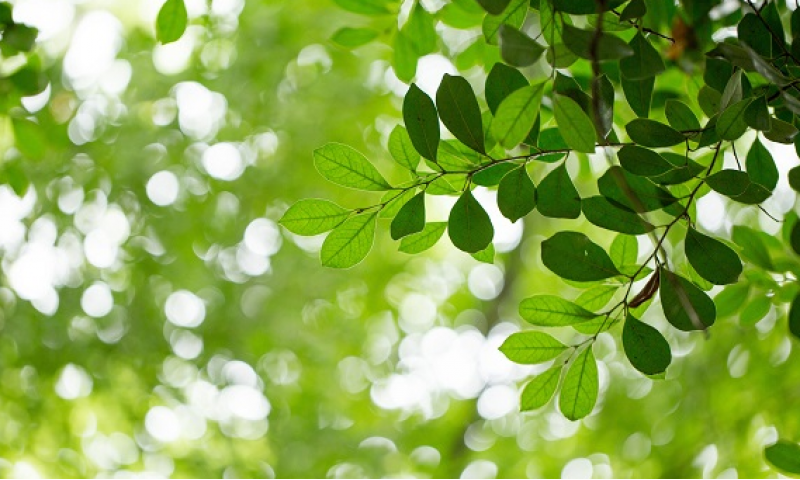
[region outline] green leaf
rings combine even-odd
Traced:
[[[403,206],[392,221],[390,230],[392,239],[397,240],[408,235],[422,231],[425,225],[425,200],[424,202],[425,193],[421,192],[413,197],[407,202]]]
[[[504,176],[498,187],[497,201],[499,209],[505,217],[514,222],[531,212],[536,207],[536,189],[527,172],[525,164],[513,170]]]
[[[647,177],[662,175],[672,170],[675,167],[663,157],[657,153],[649,149],[633,145],[627,145],[618,151],[618,156],[620,164],[625,170],[633,174]]]
[[[494,245],[491,242],[487,247],[482,250],[470,254],[474,259],[484,263],[492,264],[494,263],[495,251]]]
[[[542,332],[534,331],[525,331],[511,334],[498,349],[511,361],[522,364],[536,364],[546,362],[557,357],[567,349],[567,346],[550,335]]]
[[[570,219],[579,218],[581,211],[581,198],[570,177],[566,168],[566,164],[563,163],[551,171],[541,182],[537,191],[537,203],[538,211],[544,216],[552,218],[566,218]]]
[[[471,191],[467,190],[463,193],[450,212],[448,223],[448,232],[451,240],[458,249],[470,253],[474,253],[485,249],[493,239],[494,231],[490,218],[487,213],[474,197]]]
[[[665,105],[665,113],[670,126],[679,131],[699,131],[701,127],[700,123],[696,116],[689,106],[679,100],[669,99]]]
[[[637,370],[646,375],[652,375],[664,372],[671,362],[672,356],[669,344],[659,331],[629,314],[625,321],[622,334],[622,340],[625,353],[630,362]]]
[[[646,4],[644,0],[632,0],[623,10],[619,17],[619,21],[623,22],[644,17],[647,12]]]
[[[626,130],[631,140],[640,145],[653,148],[668,147],[683,143],[685,139],[684,135],[671,127],[650,119],[639,118],[629,122],[626,126]]]
[[[698,94],[698,103],[704,114],[711,118],[719,113],[721,102],[721,93],[707,85],[704,85],[700,90]]]
[[[519,309],[519,313],[522,318],[533,325],[548,327],[556,327],[569,326],[586,322],[599,316],[574,303],[557,296],[547,295],[538,295],[524,299],[520,304]]]
[[[584,290],[575,300],[576,304],[590,311],[598,311],[604,308],[611,300],[619,289],[619,285],[597,285]],[[585,326],[588,324],[582,323],[581,326]]]
[[[417,169],[420,159],[419,153],[415,150],[407,131],[402,125],[397,125],[392,131],[389,138],[388,149],[391,155],[396,162],[413,173]]]
[[[504,163],[499,163],[486,168],[476,173],[472,177],[472,182],[477,185],[486,186],[493,186],[497,185],[502,181],[503,177],[511,171],[517,168],[516,164],[508,162]]]
[[[333,0],[337,5],[343,9],[351,12],[366,15],[380,15],[392,13],[392,12],[388,7],[389,1],[385,0]]]
[[[639,31],[628,44],[634,53],[620,60],[620,70],[623,76],[632,80],[639,80],[656,76],[665,71],[665,66],[660,54],[650,43],[643,34]]]
[[[779,173],[773,157],[760,141],[756,138],[747,154],[746,161],[746,168],[751,180],[765,187],[771,191],[775,189],[779,178]]]
[[[336,268],[350,268],[363,260],[371,249],[374,240],[377,217],[377,213],[365,213],[351,217],[332,231],[326,238],[322,246],[320,253],[321,262],[324,266]]]
[[[497,15],[503,12],[510,2],[510,0],[477,0],[480,5],[491,15]]]
[[[732,238],[734,242],[742,248],[741,254],[744,258],[761,267],[768,270],[774,269],[772,259],[765,239],[774,240],[763,232],[759,232],[742,225],[734,225],[732,233]]]
[[[436,50],[437,39],[438,37],[435,28],[435,18],[429,13],[425,9],[420,3],[415,2],[408,19],[403,29],[412,44],[418,56],[423,56],[432,53]]]
[[[744,111],[752,100],[748,98],[735,103],[724,110],[721,114],[715,126],[716,131],[721,138],[730,141],[735,140],[742,136],[747,130],[747,125],[744,118]]]
[[[788,318],[788,324],[790,333],[800,340],[800,294],[798,294],[792,302],[789,313]]]
[[[188,17],[186,7],[183,0],[167,0],[160,9],[156,20],[156,36],[158,41],[164,44],[172,43],[180,39],[187,27]]]
[[[410,254],[415,254],[420,253],[430,248],[437,243],[442,236],[447,226],[447,222],[432,222],[426,224],[421,232],[407,236],[402,239],[399,247],[399,251]]]
[[[500,103],[491,126],[492,134],[504,148],[514,148],[523,141],[531,130],[538,115],[545,83],[541,82],[517,90],[512,93]]]
[[[645,212],[652,211],[667,207],[678,200],[667,191],[646,178],[628,173],[619,166],[612,166],[601,177],[598,181],[599,190],[601,195],[635,212]]]
[[[800,221],[796,221],[792,227],[790,234],[790,244],[793,250],[796,254],[800,255]]]
[[[510,65],[520,67],[530,66],[540,58],[545,49],[527,35],[515,28],[509,25],[501,25],[499,33],[502,59]]]
[[[590,414],[596,404],[599,387],[598,372],[595,358],[590,345],[582,351],[571,363],[564,378],[559,399],[559,407],[563,415],[570,420],[578,420]]]
[[[408,84],[415,76],[419,57],[413,42],[408,33],[404,30],[398,30],[394,38],[394,54],[392,60],[392,65],[397,78]]]
[[[51,143],[47,136],[47,134],[40,124],[26,119],[18,118],[13,118],[12,123],[15,139],[15,144],[20,153],[28,159],[37,160],[42,160],[47,152],[47,148]]]
[[[594,196],[583,199],[582,204],[582,208],[584,215],[589,222],[599,227],[616,232],[634,235],[638,235],[650,232],[654,229],[653,225],[641,218],[638,214],[631,210],[621,206],[615,205],[602,196]]]
[[[690,281],[661,267],[659,273],[661,277],[660,286],[660,294],[661,304],[667,321],[676,328],[683,331],[703,330],[713,325],[716,317],[716,308],[714,303],[708,295]]]
[[[757,296],[742,309],[739,318],[740,325],[751,326],[756,324],[768,314],[772,306],[772,299],[769,297],[761,295],[763,296]]]
[[[621,274],[604,250],[590,240],[583,233],[564,231],[557,233],[550,238],[542,242],[541,249],[542,260],[545,266],[559,276],[566,279],[580,282],[601,280]]]
[[[492,68],[487,77],[485,87],[485,97],[491,113],[495,115],[502,101],[515,91],[528,86],[528,82],[524,76],[519,70],[501,63],[496,63]]]
[[[624,234],[618,234],[612,242],[609,252],[610,257],[619,270],[626,266],[632,266],[637,263],[638,255],[638,241],[636,237]]]
[[[416,150],[424,157],[436,163],[438,146],[440,139],[439,120],[436,108],[431,98],[414,84],[411,85],[404,99],[403,108],[403,117],[411,141]]]
[[[791,474],[800,475],[800,446],[796,443],[785,440],[780,440],[773,445],[766,447],[764,453],[766,460],[775,467],[783,471]]]
[[[651,102],[655,81],[654,77],[647,78],[640,80],[632,80],[622,77],[621,82],[622,88],[629,105],[634,112],[638,117],[647,118],[649,114]]]
[[[562,39],[566,47],[576,55],[581,58],[588,59],[592,59],[592,47],[595,36],[595,31],[580,29],[564,23],[563,28],[563,34]],[[597,61],[618,60],[633,55],[634,51],[628,44],[618,37],[611,34],[601,33],[597,45]]]
[[[594,14],[598,12],[598,2],[595,0],[552,0],[553,8],[557,11],[577,15],[581,15]],[[604,10],[611,10],[626,2],[624,0],[612,0],[604,2]]]
[[[335,32],[331,38],[334,43],[347,48],[355,48],[366,44],[378,37],[379,33],[375,30],[368,28],[355,28],[345,27]]]
[[[739,40],[747,45],[760,55],[768,58],[772,58],[772,40],[770,32],[768,28],[760,18],[755,13],[747,13],[740,21],[737,27],[737,32]]]
[[[437,91],[436,100],[436,107],[443,123],[454,136],[463,143],[477,152],[486,154],[480,108],[474,93],[468,81],[462,77],[445,74]]]
[[[739,313],[748,300],[751,285],[746,282],[740,282],[726,287],[714,297],[714,302],[718,318],[724,318]]]
[[[500,26],[506,24],[516,28],[521,28],[525,20],[529,4],[529,0],[511,0],[503,11],[496,15],[487,15],[484,20],[482,30],[487,43],[491,45],[497,45],[498,43]]]
[[[521,395],[520,406],[520,411],[528,411],[540,408],[547,404],[552,398],[557,388],[563,366],[559,364],[538,375],[525,386]]]
[[[304,199],[297,202],[288,209],[279,221],[280,224],[293,233],[300,235],[309,236],[320,234],[331,230],[339,225],[347,219],[351,211],[344,208],[332,202],[321,199]]]
[[[798,129],[793,125],[777,118],[772,118],[771,120],[772,128],[768,131],[763,132],[764,136],[768,139],[776,143],[791,144],[798,132]]]
[[[744,112],[744,119],[746,124],[753,129],[761,131],[769,131],[772,127],[772,123],[767,104],[767,100],[765,96],[760,96],[752,101],[747,107]]]
[[[595,153],[597,138],[593,122],[575,101],[568,97],[558,95],[553,99],[554,109],[554,116],[558,125],[560,133],[570,148],[580,152]]]
[[[688,261],[701,277],[712,283],[719,285],[735,283],[742,272],[742,264],[737,254],[729,247],[718,240],[700,233],[690,226],[687,230],[685,242],[685,251]]]
[[[800,193],[800,166],[791,168],[787,175],[789,184],[792,189]]]
[[[736,70],[734,74],[728,80],[720,100],[720,110],[724,110],[733,104],[741,101],[743,97],[742,76],[742,70]]]
[[[738,170],[726,169],[713,174],[706,178],[706,183],[714,190],[736,201],[747,204],[758,204],[769,198],[771,192],[761,185],[752,182],[749,174]]]
[[[360,153],[347,145],[336,143],[330,143],[315,150],[314,155],[315,167],[321,175],[333,183],[346,187],[371,191],[380,191],[387,190],[392,188],[372,164]]]

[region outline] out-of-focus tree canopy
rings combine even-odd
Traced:
[[[762,210],[729,200],[724,181],[705,189],[689,214],[694,226],[732,245],[746,261],[739,281],[721,289],[683,260],[683,236],[668,240],[679,273],[704,287],[716,303],[716,323],[706,333],[673,330],[655,301],[640,319],[656,327],[670,344],[672,360],[662,379],[646,377],[630,366],[620,325],[589,338],[597,364],[598,402],[584,420],[569,421],[554,401],[533,412],[520,412],[520,392],[527,381],[550,366],[513,364],[498,348],[510,335],[524,328],[518,304],[533,294],[575,300],[587,285],[559,279],[541,259],[543,241],[567,230],[583,231],[608,250],[617,237],[586,218],[540,208],[512,224],[491,181],[473,191],[493,224],[493,257],[460,253],[445,237],[423,254],[400,253],[395,238],[416,229],[379,219],[375,243],[367,259],[345,271],[319,265],[325,235],[300,236],[277,224],[292,203],[309,198],[330,199],[350,210],[381,202],[381,194],[343,189],[318,175],[313,152],[327,144],[346,144],[366,155],[392,186],[410,179],[388,150],[397,124],[409,123],[403,107],[410,94],[435,95],[444,74],[468,79],[488,120],[498,107],[482,87],[496,63],[526,63],[532,47],[525,32],[556,30],[540,21],[550,6],[561,24],[596,32],[597,17],[569,9],[586,1],[395,0],[167,0],[117,1],[21,0],[0,6],[0,153],[0,251],[0,475],[18,477],[384,477],[776,477],[775,464],[790,470],[800,436],[798,346],[787,325],[787,305],[796,297],[800,259],[791,247],[796,199],[789,170],[799,164],[794,148],[762,138],[781,174]],[[794,3],[770,9],[738,2],[611,1],[617,13],[642,3],[648,14],[629,13],[667,64],[655,81],[651,116],[665,124],[669,100],[683,99],[705,126],[725,97],[742,101],[760,86],[768,99],[772,70],[726,51],[706,59],[705,52],[728,36],[757,44],[764,32],[747,15],[775,15],[791,38],[799,26]],[[541,194],[543,176],[556,172],[569,176],[584,198],[608,166],[606,156],[573,155],[562,170],[543,164],[532,172]],[[610,74],[616,126],[642,116],[618,72]],[[754,130],[728,141],[717,166],[734,170],[757,138]],[[558,70],[580,90],[593,91],[593,61],[579,60]],[[428,222],[446,222],[460,189],[426,202]],[[524,71],[531,82],[550,80],[542,66],[573,53],[552,49]],[[610,13],[605,30],[632,42],[635,31]],[[566,327],[545,330],[566,344],[582,342],[587,336]],[[581,118],[579,100],[565,100],[550,117]],[[780,79],[798,77],[793,42],[783,60]],[[791,125],[793,109],[788,117],[771,102],[766,119]],[[504,22],[523,31],[504,29],[505,52],[492,40]],[[583,141],[562,128],[562,141],[576,151]],[[645,234],[635,243],[643,254],[654,247]],[[738,93],[724,88],[738,74]],[[794,79],[776,89],[783,99]],[[599,56],[595,38],[588,60]]]

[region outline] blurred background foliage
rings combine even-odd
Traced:
[[[290,203],[306,197],[332,198],[344,206],[364,205],[364,194],[343,190],[322,180],[312,168],[311,150],[329,141],[347,143],[366,153],[390,179],[401,177],[384,148],[406,88],[391,69],[395,15],[372,21],[346,11],[329,0],[186,0],[191,26],[180,42],[158,46],[152,29],[161,1],[19,0],[14,5],[14,23],[39,28],[36,48],[2,49],[0,139],[4,185],[0,186],[0,244],[3,272],[0,299],[0,475],[18,477],[385,477],[775,477],[763,459],[762,447],[778,438],[800,439],[800,375],[797,350],[786,334],[784,313],[768,303],[743,320],[734,307],[709,336],[671,333],[675,359],[664,381],[653,382],[628,367],[616,332],[602,334],[595,349],[600,365],[601,400],[594,414],[582,422],[568,422],[551,405],[535,413],[518,412],[518,383],[538,368],[511,364],[496,348],[521,325],[515,310],[520,299],[535,292],[571,296],[576,292],[540,266],[538,243],[564,225],[534,214],[524,226],[505,222],[495,210],[497,260],[484,265],[444,243],[416,257],[399,253],[383,227],[369,259],[349,271],[323,269],[317,257],[322,238],[297,238],[275,224]],[[441,40],[419,60],[416,79],[431,92],[444,72],[482,76],[499,55],[475,35],[438,24]],[[337,30],[373,22],[382,41],[351,51],[329,40]],[[758,301],[774,281],[756,270],[736,297]],[[759,228],[759,219],[731,211],[738,220]],[[433,12],[443,2],[422,2]]]

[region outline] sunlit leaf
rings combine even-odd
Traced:
[[[599,316],[574,303],[556,296],[548,295],[538,295],[525,299],[520,303],[519,310],[520,316],[525,320],[533,325],[549,327],[569,326],[589,321]]]
[[[559,409],[565,417],[571,420],[577,420],[587,416],[591,413],[596,403],[599,389],[598,371],[591,345],[576,356],[569,366],[563,381],[559,398]]]
[[[315,166],[321,175],[332,182],[345,187],[374,191],[379,191],[391,189],[390,185],[370,162],[360,153],[349,146],[337,143],[330,143],[314,151],[314,160]]]
[[[534,410],[542,407],[548,403],[553,397],[557,389],[563,366],[559,364],[536,376],[525,386],[521,395],[520,404],[520,410],[525,411]]]
[[[430,248],[437,243],[442,236],[447,227],[447,222],[432,222],[426,224],[421,232],[407,236],[402,239],[399,248],[401,252],[412,254],[420,253]]]
[[[332,231],[326,238],[320,251],[320,258],[323,265],[335,268],[349,268],[361,262],[369,252],[374,241],[377,218],[377,213],[365,213],[351,217]]]
[[[159,42],[166,44],[174,42],[181,38],[187,28],[188,16],[184,0],[166,0],[160,9],[156,21],[156,35]]]
[[[339,225],[347,219],[351,211],[339,206],[332,202],[321,199],[304,199],[297,202],[289,208],[279,221],[280,224],[293,233],[307,236],[320,234],[331,230]]]
[[[524,331],[511,334],[504,342],[499,349],[508,359],[521,364],[536,364],[545,362],[555,358],[565,351],[568,347],[558,340],[546,333],[535,331]]]

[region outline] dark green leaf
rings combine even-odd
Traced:
[[[615,205],[602,196],[594,196],[582,199],[582,208],[584,215],[589,222],[599,227],[607,229],[612,231],[634,235],[638,235],[650,232],[654,227],[634,212],[624,207]]]
[[[524,87],[528,86],[528,82],[520,71],[514,68],[501,63],[496,63],[492,68],[487,77],[485,88],[485,97],[490,110],[494,116],[503,100],[507,98],[511,93]]]
[[[440,138],[439,120],[436,108],[431,98],[414,84],[411,84],[403,102],[403,117],[411,141],[417,151],[424,157],[436,163],[438,146]]]
[[[708,295],[690,281],[661,267],[660,295],[661,303],[666,319],[676,328],[683,331],[703,330],[713,325],[716,317],[716,308],[714,303]]]
[[[791,168],[788,173],[788,181],[791,188],[797,192],[800,192],[800,166]]]
[[[477,0],[480,5],[490,14],[495,15],[499,15],[509,4],[510,0]]]
[[[655,81],[654,77],[637,80],[630,80],[624,77],[621,80],[622,88],[629,105],[634,112],[638,117],[647,118],[649,115],[652,95]]]
[[[556,95],[553,100],[554,108],[554,115],[561,134],[569,147],[574,150],[587,153],[594,153],[596,146],[597,138],[594,126],[592,121],[576,102],[569,97]]]
[[[330,143],[315,150],[314,157],[315,166],[321,175],[332,182],[345,187],[373,191],[379,191],[392,189],[388,183],[368,160],[360,153],[349,146],[337,143]]]
[[[588,59],[592,59],[592,47],[595,35],[595,31],[576,28],[564,23],[564,31],[562,39],[566,47],[576,55],[581,58]],[[597,60],[601,61],[614,60],[618,60],[633,55],[634,51],[628,44],[618,37],[611,34],[602,33],[598,41],[597,48]]]
[[[451,240],[456,247],[465,252],[474,253],[486,248],[493,238],[494,230],[488,214],[472,195],[471,191],[467,190],[461,196],[451,210],[448,223],[448,232]]]
[[[567,171],[565,163],[550,172],[540,183],[537,193],[537,203],[538,211],[544,216],[554,218],[567,218],[571,219],[578,218],[581,212],[581,199]]]
[[[738,170],[726,169],[713,174],[706,178],[706,182],[711,188],[719,193],[727,196],[736,201],[747,204],[758,204],[769,198],[771,192],[761,185],[752,182],[749,174]]]
[[[568,280],[579,281],[583,282],[601,280],[615,276],[620,273],[607,254],[602,248],[591,241],[583,233],[563,231],[557,233],[550,238],[542,242],[541,249],[542,260],[545,266],[559,276]]]
[[[292,233],[308,236],[320,234],[329,231],[341,224],[349,216],[351,211],[339,206],[332,202],[321,199],[303,199],[291,206],[278,222]]]
[[[325,266],[336,268],[350,268],[363,260],[371,249],[374,240],[377,217],[377,213],[365,213],[351,217],[332,231],[326,238],[320,250],[321,263]]]
[[[703,112],[707,116],[711,118],[719,112],[721,101],[721,93],[705,84],[700,90],[698,94],[698,102]]]
[[[745,43],[758,54],[768,58],[772,58],[772,40],[771,35],[768,29],[757,15],[753,13],[747,13],[740,21],[737,27],[737,32],[739,40]]]
[[[538,116],[545,82],[541,82],[516,90],[504,99],[498,108],[491,127],[493,135],[503,147],[514,148],[526,138]]]
[[[561,12],[578,15],[596,14],[599,9],[598,2],[595,0],[553,0],[552,2],[554,10]],[[619,6],[626,2],[624,0],[612,0],[604,2],[604,10],[610,10]]]
[[[469,83],[462,77],[445,74],[436,95],[436,106],[439,116],[444,124],[455,137],[466,145],[474,150],[485,154],[484,138],[482,125],[480,108],[474,93]]]
[[[768,110],[766,97],[762,96],[753,100],[747,107],[744,112],[744,119],[746,124],[751,128],[762,131],[767,131],[771,129],[771,118]]]
[[[658,330],[629,314],[625,321],[622,334],[622,340],[625,353],[631,364],[644,375],[652,375],[664,372],[671,362],[672,358],[670,347],[668,343]]]
[[[567,346],[550,335],[542,332],[532,331],[525,331],[511,334],[498,349],[511,361],[522,364],[536,364],[546,362],[557,357],[567,349]]]
[[[670,125],[677,131],[699,131],[701,127],[700,123],[691,108],[681,101],[670,99],[665,103],[665,114]]]
[[[640,145],[654,148],[663,147],[667,147],[683,143],[685,139],[684,135],[671,127],[650,119],[639,118],[629,122],[626,126],[626,130],[631,140]]]
[[[623,22],[644,17],[647,11],[647,8],[644,0],[632,0],[623,10],[619,17],[619,21]]]
[[[796,443],[785,440],[780,440],[773,445],[766,447],[764,453],[766,460],[775,467],[783,471],[791,474],[800,475],[800,446]]]
[[[724,90],[723,90],[720,102],[720,109],[723,110],[727,109],[731,105],[741,101],[743,97],[742,76],[742,70],[736,70],[734,74],[730,78],[727,83]]]
[[[770,191],[775,189],[779,178],[779,173],[774,160],[769,152],[760,141],[757,137],[747,154],[746,161],[746,168],[751,180],[765,187]]]
[[[502,25],[499,32],[501,49],[501,55],[504,61],[513,66],[522,67],[528,66],[537,61],[545,49],[527,35],[521,32],[517,29],[509,25]]]
[[[392,239],[397,240],[408,235],[422,231],[425,225],[425,209],[424,192],[421,192],[410,199],[399,211],[397,215],[392,221],[390,230]]]
[[[536,207],[536,190],[535,186],[531,180],[524,165],[506,174],[498,186],[497,202],[499,209],[505,217],[514,222],[531,212]]]
[[[376,30],[365,28],[354,28],[346,27],[335,32],[331,39],[334,43],[347,48],[354,48],[368,43],[375,39],[380,34]]]
[[[661,175],[673,169],[675,167],[663,157],[657,153],[649,149],[633,145],[626,145],[618,153],[620,165],[627,171],[633,174],[643,176],[656,176]]]
[[[791,144],[798,132],[798,129],[793,125],[777,118],[772,118],[771,120],[772,128],[768,131],[763,132],[764,136],[768,139],[776,143]]]
[[[598,181],[598,185],[601,195],[635,212],[644,212],[656,210],[672,205],[677,199],[665,190],[646,178],[628,173],[618,166],[612,166]]]
[[[740,101],[731,105],[722,112],[715,126],[716,131],[722,139],[729,140],[735,140],[742,136],[747,131],[747,125],[744,118],[744,112],[752,100],[748,98]]]
[[[521,395],[520,406],[521,411],[535,410],[544,406],[551,400],[557,388],[563,366],[559,364],[538,375],[525,386]]]
[[[719,285],[735,283],[742,272],[742,264],[737,254],[729,247],[718,240],[700,233],[690,226],[687,230],[685,242],[685,251],[688,261],[701,277],[712,283]]]
[[[484,169],[473,175],[472,182],[477,185],[486,186],[493,186],[498,185],[506,174],[518,167],[513,163],[508,162],[504,163],[499,163]]]
[[[487,43],[491,45],[497,45],[499,38],[499,28],[505,24],[520,29],[524,23],[528,8],[529,0],[511,0],[503,11],[496,15],[487,15],[484,20],[482,30]]]
[[[421,232],[407,236],[402,239],[399,248],[401,252],[412,254],[420,253],[432,247],[442,236],[447,226],[447,222],[432,222],[426,224]]]
[[[162,6],[159,11],[156,22],[156,34],[158,41],[165,44],[177,41],[183,34],[187,28],[188,18],[186,7],[183,0],[167,0]]]
[[[800,294],[798,294],[793,301],[791,305],[788,317],[788,321],[789,329],[790,333],[800,340]]]
[[[641,32],[638,32],[629,43],[632,50],[633,54],[620,60],[620,70],[623,76],[632,80],[639,80],[656,76],[665,71],[665,66],[660,54],[650,43]]]
[[[563,415],[570,420],[578,420],[590,414],[596,404],[599,387],[598,372],[595,358],[592,352],[592,347],[588,346],[578,355],[569,366],[563,382],[559,399],[559,407]]]

